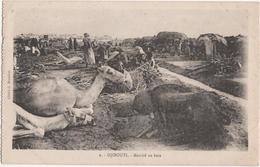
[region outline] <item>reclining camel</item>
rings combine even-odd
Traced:
[[[71,85],[64,79],[58,79],[54,78],[48,79],[44,79],[33,82],[29,89],[25,91],[15,92],[14,107],[15,111],[17,114],[17,122],[29,130],[28,131],[30,134],[33,130],[34,135],[43,136],[44,132],[53,130],[62,129],[70,125],[77,125],[79,124],[84,125],[90,122],[93,122],[93,117],[90,115],[93,114],[93,109],[92,104],[96,101],[98,97],[105,85],[106,81],[111,81],[117,83],[121,83],[125,85],[128,89],[132,89],[132,80],[130,74],[126,71],[122,73],[108,66],[103,66],[98,69],[98,73],[95,77],[94,81],[90,88],[84,91],[78,90]],[[78,121],[79,118],[82,121]]]
[[[63,61],[66,65],[70,65],[75,64],[81,61],[83,61],[83,59],[79,57],[75,56],[71,58],[68,58],[63,55],[63,54],[58,51],[56,51],[56,55],[62,59],[62,63]]]

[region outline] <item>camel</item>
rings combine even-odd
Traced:
[[[143,49],[142,47],[138,46],[135,47],[139,55],[142,55],[142,59],[146,59],[146,54]],[[153,58],[150,60],[150,64],[153,69],[155,66],[155,61]]]
[[[66,57],[61,53],[57,51],[56,52],[57,56],[61,58],[63,62],[67,65],[71,65],[79,62],[83,60],[82,58],[75,56],[71,58],[68,58]]]
[[[231,125],[231,118],[229,113],[232,113],[233,107],[226,107],[224,110],[221,105],[222,101],[221,97],[216,93],[203,90],[195,90],[182,84],[177,84],[163,84],[139,93],[135,98],[133,103],[133,107],[139,114],[148,115],[148,113],[153,120],[153,129],[146,136],[156,135],[156,134],[176,142],[189,142],[194,144],[201,143],[204,145],[208,144],[210,147],[210,143],[213,147],[215,143],[210,142],[219,140],[219,137],[226,137],[225,126]]]
[[[145,55],[145,53],[142,47],[138,46],[134,47],[136,48],[139,54],[141,54]]]
[[[111,81],[117,83],[121,83],[125,85],[128,89],[132,89],[132,80],[130,74],[126,71],[122,73],[108,66],[102,66],[97,69],[98,72],[93,83],[89,89],[82,91],[78,90],[71,85],[64,79],[51,78],[45,79],[40,79],[32,83],[29,89],[27,89],[24,91],[19,91],[15,92],[14,101],[14,109],[17,115],[17,122],[23,126],[28,129],[28,133],[33,133],[37,136],[43,136],[44,132],[54,130],[63,129],[70,125],[85,125],[92,121],[93,124],[93,108],[92,104],[96,101],[98,97],[105,85],[106,81]]]

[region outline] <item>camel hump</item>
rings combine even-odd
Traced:
[[[50,79],[45,79],[36,81],[33,83],[31,87],[28,91],[28,93],[35,94],[41,94],[50,93],[54,91],[58,86],[58,84],[57,79],[53,78],[48,78]]]
[[[140,113],[145,114],[146,114],[150,113],[154,111],[154,106],[157,106],[159,102],[160,103],[168,102],[171,99],[176,99],[179,94],[181,93],[185,93],[189,94],[192,93],[192,89],[183,85],[177,84],[164,84],[162,85],[156,86],[156,87],[150,90],[146,90],[139,93],[135,97],[133,104],[134,107],[133,108]]]

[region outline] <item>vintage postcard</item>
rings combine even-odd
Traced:
[[[2,163],[29,164],[74,164],[157,165],[258,165],[259,113],[259,4],[255,2],[211,2],[107,1],[25,1],[11,0],[3,2],[3,44],[2,79],[2,115],[1,119]]]

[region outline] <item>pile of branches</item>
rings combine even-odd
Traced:
[[[157,78],[161,76],[161,74],[158,69],[158,66],[152,67],[151,66],[149,62],[148,62],[144,64],[131,71],[130,72],[133,82],[133,87],[130,91],[135,92],[139,92],[146,89],[150,87],[152,82],[154,82]],[[107,83],[103,91],[103,92],[108,93],[116,93],[129,92],[129,91],[126,87],[120,84],[117,84],[109,82],[110,83]]]
[[[151,66],[148,61],[148,63],[146,63],[141,66],[130,72],[130,74],[133,80],[133,91],[137,91],[138,92],[145,89],[150,87],[150,84],[156,80],[157,78],[161,76],[161,74],[159,70],[158,71],[158,66],[152,67]]]

